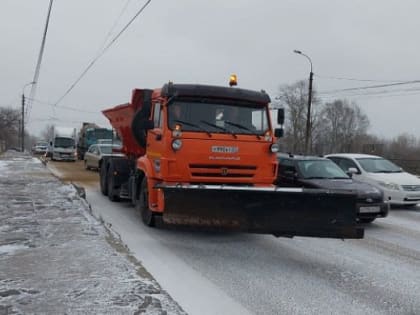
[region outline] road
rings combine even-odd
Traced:
[[[120,234],[123,241],[134,254],[188,314],[409,314],[420,314],[420,207],[409,209],[392,209],[389,216],[366,226],[365,238],[361,240],[339,240],[297,237],[292,239],[278,238],[267,235],[224,233],[199,233],[147,228],[141,222],[139,214],[126,202],[112,203],[100,193],[97,182],[98,173],[83,170],[82,163],[58,163],[47,163],[53,171],[65,180],[77,182],[86,187],[87,197],[95,214],[109,224]]]

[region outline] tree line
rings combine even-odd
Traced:
[[[321,156],[330,153],[362,153],[383,156],[408,171],[413,173],[420,174],[420,139],[408,134],[402,134],[393,139],[381,138],[369,133],[370,121],[368,117],[356,102],[350,102],[345,99],[339,99],[323,103],[317,96],[316,90],[313,90],[310,123],[309,154]],[[280,106],[285,107],[285,137],[279,141],[282,152],[289,152],[295,154],[305,154],[305,147],[306,125],[308,105],[308,81],[299,81],[292,84],[280,86],[276,98]]]
[[[21,150],[21,114],[20,110],[8,107],[0,107],[0,152],[13,148]],[[36,138],[25,131],[25,149],[29,150],[32,144]]]

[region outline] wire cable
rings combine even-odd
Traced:
[[[385,87],[396,86],[411,84],[416,84],[420,83],[420,80],[411,80],[413,81],[400,82],[387,84],[377,85],[363,86],[351,88],[337,89],[336,90],[324,91],[318,92],[318,95],[329,94],[333,94],[339,92],[351,91],[355,91],[373,89]]]
[[[34,76],[32,82],[34,82],[31,87],[30,96],[31,100],[35,97],[36,93],[36,87],[38,82],[41,66],[44,51],[49,23],[53,2],[53,0],[50,0],[48,11],[48,12],[45,25],[40,49],[36,66]],[[32,104],[33,103],[29,102],[27,108],[26,106],[25,115],[29,116]]]
[[[319,78],[331,79],[338,80],[354,81],[363,82],[372,82],[391,83],[397,83],[410,82],[407,80],[384,80],[366,79],[348,78],[344,77],[328,76],[327,76],[315,74],[313,75]]]
[[[149,4],[152,0],[148,0],[138,11],[130,20],[120,31],[102,50],[89,64],[85,69],[79,76],[75,81],[66,91],[55,103],[55,105],[58,105],[73,89],[80,81],[93,66],[97,61],[98,59],[104,55],[104,54],[117,40],[134,21],[143,11]]]
[[[58,105],[56,106],[55,104],[43,101],[36,99],[29,99],[33,102],[37,103],[41,105],[45,105],[62,109],[79,112],[94,114],[98,114],[101,112],[99,111],[93,111],[85,110],[73,107],[67,106]]]

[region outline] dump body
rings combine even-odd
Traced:
[[[295,235],[348,238],[362,238],[363,230],[356,227],[356,195],[331,191],[277,189],[273,184],[277,175],[276,145],[269,109],[270,98],[266,93],[242,89],[200,85],[169,84],[155,90],[137,89],[133,91],[132,101],[103,111],[122,141],[122,152],[126,155],[126,159],[105,160],[105,167],[101,172],[101,190],[113,200],[122,197],[129,198],[139,209],[146,224],[151,225],[156,216],[168,225],[194,226],[291,236]]]

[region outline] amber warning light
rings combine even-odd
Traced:
[[[232,74],[230,77],[229,84],[229,86],[236,86],[237,84],[237,78],[236,74]]]

